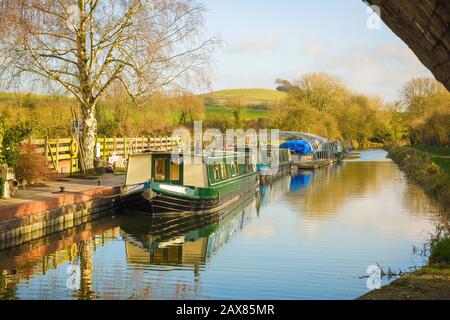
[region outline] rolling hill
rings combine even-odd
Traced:
[[[201,95],[205,98],[205,109],[206,115],[211,114],[215,114],[232,118],[232,109],[227,105],[234,101],[238,101],[244,109],[242,112],[242,118],[245,120],[255,120],[261,118],[267,118],[269,115],[269,110],[272,104],[286,98],[286,93],[270,89],[264,89],[253,88],[249,89],[232,89],[216,91]]]
[[[286,97],[286,93],[270,89],[231,89],[227,90],[223,90],[215,91],[210,93],[204,94],[205,100],[207,105],[226,106],[229,101],[238,100],[244,106],[248,108],[257,108],[262,109],[270,107],[270,104],[283,99]]]

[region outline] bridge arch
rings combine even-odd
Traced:
[[[450,0],[423,0],[419,1],[401,0],[362,0],[369,5],[377,5],[381,10],[381,18],[389,28],[409,46],[423,64],[428,67],[438,81],[444,84],[450,92]]]

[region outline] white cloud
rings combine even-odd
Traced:
[[[415,77],[424,76],[433,77],[430,71],[424,66],[421,63],[411,50],[405,44],[387,43],[376,46],[361,45],[357,46],[351,46],[340,49],[330,49],[324,44],[319,41],[309,40],[310,44],[301,48],[301,54],[310,62],[301,73],[308,72],[318,72],[323,71],[335,74],[341,77],[345,84],[352,89],[362,93],[381,96],[387,100],[392,101],[398,98],[399,91],[405,83]],[[298,77],[302,74],[297,74],[293,77]]]
[[[225,49],[221,58],[221,69],[214,83],[215,88],[261,87],[266,88],[273,88],[275,79],[280,78],[291,80],[298,78],[306,73],[317,72],[327,72],[339,76],[350,89],[361,93],[379,96],[388,101],[393,101],[399,98],[399,92],[405,83],[416,77],[433,77],[430,71],[422,64],[411,50],[399,39],[390,39],[383,42],[360,41],[351,43],[347,43],[334,39],[329,39],[305,32],[297,32],[297,41],[284,39],[280,34],[263,37],[257,36],[245,37],[228,45]]]
[[[226,47],[226,52],[235,54],[236,53],[250,53],[266,51],[271,51],[276,49],[279,47],[279,43],[278,38],[272,35],[264,37],[257,36],[253,36],[242,39],[239,41],[231,43]]]
[[[300,54],[316,58],[318,58],[321,56],[326,54],[327,48],[327,44],[323,41],[309,34],[302,32],[300,32]]]
[[[321,42],[317,41],[313,41],[313,42],[308,43],[308,45],[304,47],[304,49],[303,50],[306,55],[311,56],[318,56],[324,54],[325,50],[325,48]]]

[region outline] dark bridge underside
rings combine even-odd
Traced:
[[[411,48],[424,65],[428,67],[438,81],[442,82],[450,91],[450,61],[449,57],[450,53],[450,0],[422,0],[418,1],[404,0],[362,0],[372,5],[378,5],[381,9],[381,18],[390,28],[396,34]]]

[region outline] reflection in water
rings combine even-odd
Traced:
[[[80,267],[81,273],[80,284],[80,288],[77,294],[77,298],[85,300],[90,300],[95,297],[95,293],[92,288],[93,282],[93,262],[94,242],[92,238],[87,240],[83,241],[79,244],[80,254]]]
[[[417,186],[407,184],[403,175],[393,162],[345,161],[341,164],[337,164],[312,173],[308,176],[301,175],[292,179],[291,188],[291,193],[287,195],[287,199],[291,202],[292,206],[301,213],[314,219],[329,218],[341,214],[348,213],[349,207],[361,213],[368,210],[378,210],[380,215],[385,213],[389,214],[394,209],[413,215],[418,214],[422,215],[432,212],[434,207],[430,201]],[[403,207],[397,208],[401,200]],[[297,184],[293,184],[296,179],[301,181]],[[307,187],[303,186],[304,181]]]
[[[359,158],[313,172],[305,172],[292,177],[285,177],[261,188],[257,195],[218,215],[164,215],[152,217],[126,214],[89,223],[83,226],[15,248],[0,252],[0,299],[203,299],[334,298],[354,298],[366,292],[365,279],[361,279],[369,265],[376,263],[404,270],[425,260],[412,254],[412,246],[423,244],[425,240],[424,230],[431,231],[436,220],[436,208],[420,189],[407,183],[395,164],[385,159],[385,152],[363,152]],[[68,268],[72,265],[78,266],[80,271],[78,287],[74,292],[67,287]]]
[[[187,266],[192,266],[197,275],[200,266],[204,265],[210,257],[222,247],[242,226],[245,220],[256,213],[256,199],[253,198],[239,205],[222,220],[216,222],[215,216],[203,218],[200,222],[197,216],[186,216],[176,219],[161,218],[157,221],[153,221],[152,230],[142,234],[140,230],[132,227],[146,224],[147,218],[139,215],[123,217],[121,218],[127,221],[122,224],[122,231],[125,238],[127,262],[147,265],[168,266],[182,265]],[[165,231],[168,221],[176,225],[177,231],[171,235]]]
[[[315,171],[303,171],[305,172],[301,172],[291,178],[290,191],[292,192],[296,192],[302,189],[306,188],[311,184]]]
[[[274,202],[282,196],[289,191],[290,186],[292,177],[288,176],[285,176],[269,184],[260,187],[260,195],[261,199],[259,204],[262,206],[266,206]]]

